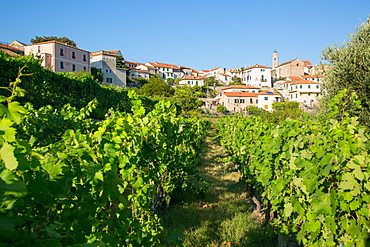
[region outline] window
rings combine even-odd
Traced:
[[[311,85],[308,85],[308,88],[311,88]]]
[[[296,92],[296,97],[297,99],[298,95]]]
[[[60,69],[64,69],[64,62],[62,61],[60,61]]]
[[[112,83],[112,78],[106,78],[106,82],[108,83]]]
[[[302,89],[302,85],[300,85],[300,89]]]
[[[188,84],[190,84],[190,81],[188,81]]]
[[[228,99],[228,103],[230,103],[230,99]]]
[[[239,103],[239,99],[235,99],[234,102],[235,103]]]
[[[264,97],[264,100],[268,100],[268,97]]]
[[[316,85],[316,88],[319,89],[319,85]]]
[[[111,69],[106,69],[106,73],[111,73],[112,72]]]
[[[133,77],[136,75],[133,73],[130,75]]]
[[[76,65],[74,64],[72,64],[72,70],[73,72],[76,71]]]
[[[244,99],[240,99],[240,103],[245,103],[245,100]]]
[[[308,96],[311,96],[310,92],[309,94],[308,92]]]
[[[321,94],[317,93],[316,96],[319,96]]]
[[[83,67],[83,70],[86,71],[86,67]]]
[[[259,70],[262,71],[262,72],[266,70],[264,69]]]
[[[250,99],[250,103],[253,103],[253,99],[251,97]]]
[[[258,99],[256,99],[256,103],[258,103]]]
[[[42,52],[41,51],[41,49],[39,45],[38,47],[38,53]]]
[[[76,53],[72,51],[72,58],[75,59],[76,58],[75,54]]]
[[[64,56],[64,52],[63,48],[60,48],[60,56]]]
[[[196,81],[196,85],[198,85],[198,81]]]
[[[87,61],[86,56],[84,53],[83,57],[83,61]]]

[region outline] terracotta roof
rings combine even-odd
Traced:
[[[242,71],[251,69],[256,68],[266,68],[270,69],[270,67],[257,64],[252,66],[251,66],[247,68],[243,69],[244,70]]]
[[[224,95],[230,97],[257,97],[257,93],[241,92],[224,92]]]
[[[221,68],[219,67],[212,69],[207,72],[213,71]]]
[[[149,71],[142,70],[138,69],[131,69],[131,70],[145,73],[149,73]]]
[[[76,49],[87,52],[90,52],[85,50],[84,50],[71,45],[69,45],[65,43],[60,42],[55,40],[50,40],[52,41],[46,41],[38,43],[31,44],[29,45],[25,45],[28,46],[34,46],[42,44],[55,43],[66,46]]]
[[[282,84],[286,84],[291,83],[294,81],[286,81]]]
[[[224,88],[221,90],[234,89],[260,89],[260,87],[256,87],[243,85],[231,85],[231,86]]]
[[[199,73],[199,72],[193,69],[190,70],[195,73]]]
[[[0,48],[0,50],[5,52],[7,54],[11,56],[21,56],[19,54],[12,51],[6,49]]]
[[[156,62],[152,63],[149,62],[149,64],[150,64],[155,67],[169,68],[176,69],[180,69],[180,67],[176,65],[167,64],[163,63]]]
[[[298,80],[303,79],[299,76],[291,76],[287,78],[290,78],[288,79],[294,80]]]
[[[223,73],[218,73],[223,76],[227,76],[229,77],[231,76]]]
[[[199,70],[202,72],[209,72],[211,70]]]
[[[180,80],[204,80],[204,77],[199,77],[187,75],[184,75],[182,79]]]
[[[306,84],[321,84],[313,81],[301,79],[300,80],[294,81],[291,85]]]
[[[282,96],[280,94],[271,92],[272,91],[265,91],[257,93],[259,95],[277,95]]]
[[[301,78],[322,78],[325,76],[319,75],[302,75]]]
[[[23,51],[14,47],[8,45],[2,44],[0,44],[0,48],[1,48],[17,52],[22,53],[23,53]]]
[[[123,62],[133,64],[140,65],[144,65],[147,66],[144,64],[135,62],[125,61]]]

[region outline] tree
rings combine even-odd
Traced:
[[[211,77],[206,78],[204,82],[205,85],[207,86],[211,86],[218,85],[218,81],[216,80],[215,76],[211,76]]]
[[[151,77],[149,80],[150,82],[144,85],[139,89],[137,90],[138,94],[143,95],[149,97],[159,98],[166,97],[172,97],[174,93],[175,90],[165,82],[158,77]]]
[[[204,102],[198,99],[199,94],[197,94],[196,90],[193,88],[189,86],[185,85],[186,86],[179,86],[177,87],[173,97],[174,101],[178,102],[184,112],[187,112],[191,110],[196,109],[202,105],[203,103]]]
[[[219,113],[224,113],[228,112],[227,108],[223,105],[221,104],[217,106],[216,111]]]
[[[243,84],[242,81],[242,79],[241,78],[237,76],[233,76],[232,79],[232,81],[236,84],[240,84],[238,85]]]
[[[93,67],[91,67],[91,73],[95,80],[97,80],[98,83],[102,83],[103,81],[103,74],[100,69]]]
[[[323,51],[322,58],[330,63],[331,67],[324,70],[326,77],[324,78],[325,82],[323,86],[326,92],[321,102],[323,106],[327,107],[328,104],[333,97],[340,91],[347,88],[350,96],[352,92],[356,93],[358,98],[361,102],[362,108],[360,109],[353,103],[347,106],[346,111],[352,116],[358,116],[361,123],[369,125],[370,111],[370,27],[370,18],[368,21],[357,27],[355,34],[350,34],[350,38],[340,46],[339,45],[329,46]],[[351,97],[345,97],[343,100],[349,99]]]
[[[39,36],[35,36],[35,38],[30,40],[31,43],[38,43],[48,41],[54,40],[76,47],[77,45],[74,41],[66,37],[47,36],[42,36],[44,37]]]

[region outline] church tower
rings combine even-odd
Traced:
[[[274,69],[279,65],[278,60],[278,52],[275,50],[272,55],[272,68]]]

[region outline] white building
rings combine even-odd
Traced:
[[[305,80],[301,79],[293,82],[289,84],[289,101],[296,101],[303,104],[311,107],[319,105],[318,104],[318,99],[321,95],[321,84],[313,81]]]
[[[261,87],[271,88],[272,87],[271,78],[271,68],[266,66],[256,64],[256,65],[243,69],[241,76],[242,76],[242,82],[248,86]]]
[[[200,86],[200,87],[204,86],[204,77],[199,77],[188,75],[184,75],[182,79],[179,81],[179,85],[181,86],[185,85],[194,86]]]

